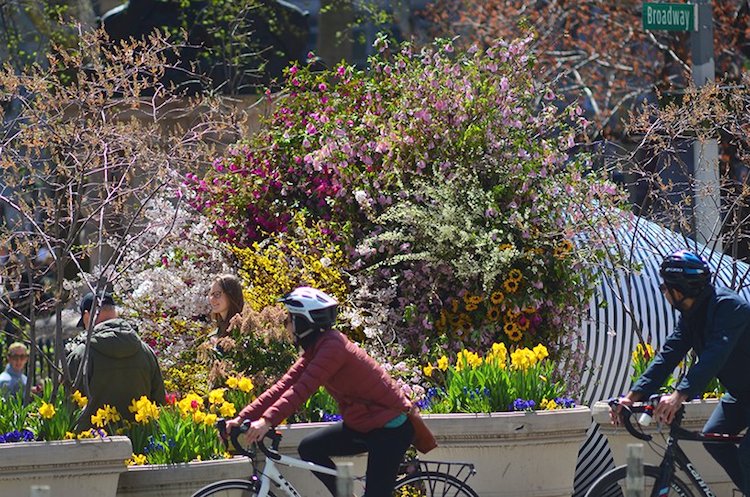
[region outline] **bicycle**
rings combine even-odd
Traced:
[[[686,441],[707,443],[736,444],[740,443],[744,437],[715,433],[704,433],[687,430],[681,426],[684,414],[684,405],[678,410],[670,427],[663,458],[659,466],[644,464],[643,475],[646,482],[646,490],[650,489],[650,496],[717,497],[679,445],[679,441]],[[654,438],[635,427],[631,419],[633,414],[641,414],[640,426],[648,424],[654,409],[658,404],[660,395],[650,397],[649,402],[635,403],[630,407],[621,405],[621,419],[628,432],[634,437],[647,442]],[[627,467],[623,465],[610,470],[599,478],[586,493],[586,497],[606,497],[624,495]],[[675,473],[677,469],[682,470],[689,478],[698,494]],[[619,404],[619,399],[612,399],[608,402],[611,408],[616,408]]]
[[[271,442],[269,449],[262,440],[247,449],[239,442],[239,436],[246,431],[249,424],[248,420],[238,429],[233,430],[227,438],[225,420],[221,419],[217,423],[217,427],[226,445],[229,438],[237,453],[249,457],[253,466],[253,474],[247,479],[221,480],[208,485],[194,493],[192,497],[276,497],[274,491],[282,492],[290,497],[301,497],[301,493],[283,475],[277,466],[284,466],[303,469],[324,474],[337,475],[337,470],[278,453],[283,434],[271,429],[266,436]],[[423,497],[478,497],[477,493],[467,484],[467,479],[476,473],[473,463],[461,462],[424,461],[415,458],[404,462],[401,467],[394,491],[394,496]],[[265,463],[261,469],[257,463],[256,448],[265,455]],[[275,485],[272,490],[271,484]]]

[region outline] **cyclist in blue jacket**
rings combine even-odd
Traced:
[[[681,250],[666,257],[660,266],[661,290],[667,301],[681,313],[675,330],[671,333],[652,363],[632,387],[630,392],[619,401],[623,405],[629,405],[633,402],[647,399],[649,395],[657,392],[668,376],[692,348],[699,360],[692,365],[673,393],[662,397],[654,412],[655,420],[670,424],[683,402],[701,395],[710,380],[717,377],[727,391],[704,427],[703,432],[737,434],[750,425],[750,304],[735,293],[725,288],[717,288],[712,285],[710,268],[703,258],[687,250]],[[705,444],[706,449],[726,471],[737,487],[743,489],[744,495],[750,495],[750,438],[746,438],[738,447],[725,444]],[[619,422],[618,413],[612,412],[613,423]]]

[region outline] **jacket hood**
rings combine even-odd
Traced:
[[[133,356],[140,351],[142,347],[141,342],[136,330],[131,324],[124,320],[118,318],[105,321],[100,323],[95,326],[91,339],[91,347],[97,352],[105,356],[115,358],[125,358]]]

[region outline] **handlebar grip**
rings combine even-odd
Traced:
[[[633,410],[628,406],[622,405],[619,403],[619,399],[610,399],[609,404],[612,409],[616,409],[619,405],[619,415],[628,433],[634,437],[644,441],[651,441],[653,437],[636,429],[633,425],[631,418],[633,414]]]
[[[250,420],[246,419],[240,426],[233,427],[231,432],[229,433],[229,437],[232,441],[232,445],[238,454],[252,458],[255,454],[246,450],[241,444],[239,439],[241,434],[245,433],[250,427]],[[224,433],[226,434],[226,425],[225,423]]]
[[[255,457],[255,453],[245,449],[239,439],[240,435],[247,432],[251,424],[251,420],[244,420],[242,424],[233,428],[228,435],[234,448],[238,454],[253,458]],[[281,460],[281,455],[277,449],[282,436],[270,429],[263,438],[269,438],[273,441],[272,448],[268,448],[262,439],[255,443],[257,446],[266,457],[275,460]],[[216,425],[222,438],[226,441],[227,436],[226,423],[225,419],[221,418],[217,421]]]

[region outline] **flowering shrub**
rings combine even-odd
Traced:
[[[335,242],[322,223],[314,223],[298,212],[289,222],[286,231],[269,234],[268,238],[262,242],[253,242],[251,246],[246,248],[236,247],[232,250],[241,267],[239,274],[247,284],[245,293],[248,304],[257,311],[267,306],[276,304],[276,298],[292,290],[297,286],[306,285],[321,289],[343,301],[348,291],[346,280],[341,270],[348,264],[340,244]]]
[[[120,265],[124,268],[121,277],[116,280],[115,293],[120,299],[127,318],[138,325],[142,339],[156,350],[166,379],[174,391],[203,391],[207,388],[208,365],[196,363],[196,349],[214,329],[214,325],[208,320],[209,308],[207,297],[214,275],[231,272],[232,257],[228,250],[220,245],[212,233],[206,218],[187,206],[179,204],[166,193],[154,196],[143,211],[148,226],[128,246]]]
[[[446,356],[440,357],[435,364],[430,363],[424,366],[424,375],[434,383],[419,404],[422,409],[434,413],[469,412],[519,411],[542,409],[554,409],[574,406],[572,399],[566,398],[565,383],[555,378],[559,376],[553,363],[549,361],[547,348],[540,344],[531,349],[518,347],[509,351],[503,343],[495,343],[483,357],[466,349],[461,350],[452,364]]]
[[[540,340],[562,349],[559,339],[577,331],[579,319],[588,302],[597,264],[609,255],[606,222],[617,225],[619,195],[613,185],[592,171],[586,155],[572,155],[578,134],[587,124],[578,106],[560,107],[553,92],[531,79],[529,39],[511,42],[497,41],[486,50],[454,51],[450,42],[442,41],[418,51],[409,45],[392,48],[386,38],[379,38],[369,73],[343,65],[320,73],[297,65],[288,71],[287,86],[261,131],[214,162],[214,169],[202,178],[191,175],[185,180],[195,193],[192,203],[212,220],[217,237],[238,247],[259,303],[269,303],[287,289],[288,273],[347,297],[341,315],[351,332],[392,353],[432,354],[446,346],[453,353],[465,347],[476,351],[496,343],[530,345]],[[327,235],[318,245],[299,233],[303,226]],[[352,275],[346,289],[340,274]],[[310,240],[296,248],[291,240]]]
[[[247,304],[243,310],[239,326],[229,329],[228,335],[217,340],[205,342],[199,347],[198,359],[212,364],[209,380],[212,385],[222,385],[232,377],[237,375],[252,377],[258,388],[264,389],[281,376],[296,359],[296,349],[286,331],[284,321],[287,311],[280,305],[269,306],[258,312]]]

